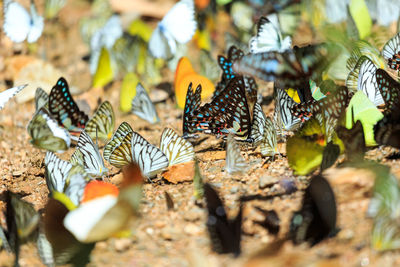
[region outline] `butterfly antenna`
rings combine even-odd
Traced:
[[[353,127],[355,123],[354,118],[354,106],[351,107],[352,122],[352,126],[350,127]]]
[[[98,126],[96,126],[96,144],[97,148],[99,148],[98,141]]]

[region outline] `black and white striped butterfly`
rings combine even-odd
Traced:
[[[62,152],[68,149],[71,143],[71,137],[68,131],[64,128],[58,125],[56,121],[52,118],[46,109],[43,107],[36,112],[26,128],[31,138],[30,143],[39,148],[44,149],[55,152]]]
[[[193,161],[195,156],[194,149],[193,145],[188,141],[182,137],[178,135],[175,131],[170,128],[165,128],[161,136],[160,143],[160,149],[167,157],[169,161],[169,166],[190,161]]]
[[[110,139],[113,133],[115,125],[115,115],[112,106],[109,101],[104,101],[98,108],[91,119],[86,123],[85,130],[89,136],[94,140],[97,136],[101,140],[106,142]]]
[[[83,166],[86,173],[94,177],[101,177],[108,173],[108,169],[105,167],[103,159],[99,151],[98,145],[94,143],[90,136],[85,132],[87,131],[82,131],[79,137],[78,143],[77,145],[76,152],[72,155],[73,161]]]
[[[151,144],[139,134],[133,131],[129,124],[124,121],[118,128],[111,140],[105,145],[103,155],[104,159],[110,162],[110,164],[118,168],[122,168],[132,162],[136,162],[140,167],[144,175],[150,178],[154,177],[158,173],[165,169],[168,165],[169,162],[167,156],[159,149]]]
[[[235,140],[234,135],[233,133],[230,133],[227,138],[226,147],[226,162],[225,167],[226,171],[230,174],[233,174],[242,173],[246,171],[248,167],[247,163],[243,157],[240,152],[240,149],[238,145]]]
[[[59,125],[64,126],[67,130],[73,134],[76,140],[75,135],[79,134],[85,127],[88,120],[88,116],[82,111],[81,112],[79,108],[73,99],[69,91],[69,87],[67,81],[62,77],[60,77],[56,84],[52,89],[49,96],[49,110],[52,116],[58,121]]]
[[[133,100],[132,101],[132,107],[131,112],[143,119],[153,124],[159,122],[160,120],[154,105],[143,86],[139,83],[136,87],[136,94]]]
[[[277,125],[279,131],[282,127],[286,131],[292,131],[298,128],[301,124],[301,120],[292,114],[291,111],[292,108],[298,104],[282,89],[276,89],[276,96],[275,101],[276,101],[274,113],[274,120]]]
[[[382,50],[382,54],[384,58],[387,62],[389,68],[399,71],[400,69],[400,33],[398,33],[388,41],[384,46]]]
[[[36,111],[43,107],[48,110],[49,96],[42,88],[38,87],[35,92],[35,109]]]
[[[350,91],[355,92],[359,90],[363,91],[371,101],[377,106],[382,105],[384,102],[376,81],[376,75],[375,75],[377,68],[373,62],[366,56],[359,57],[359,59],[353,70],[349,74],[346,80],[346,85]]]
[[[5,104],[14,96],[26,87],[28,85],[21,85],[23,86],[19,86],[8,89],[0,93],[0,110],[4,108]]]

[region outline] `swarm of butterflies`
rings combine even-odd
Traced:
[[[92,6],[93,16],[81,21],[81,30],[91,50],[89,67],[92,74],[94,87],[106,85],[122,74],[120,110],[132,113],[151,124],[160,123],[160,118],[146,88],[151,82],[140,83],[142,76],[157,77],[161,65],[175,69],[175,95],[178,108],[183,109],[181,136],[171,128],[164,128],[158,146],[152,144],[134,130],[130,124],[123,122],[115,129],[115,116],[112,104],[108,101],[101,102],[91,117],[82,110],[72,96],[66,79],[60,77],[49,93],[38,87],[35,94],[35,112],[27,127],[31,145],[47,152],[44,157],[45,175],[49,196],[43,217],[18,194],[5,190],[7,229],[0,229],[3,248],[15,254],[17,265],[21,244],[35,239],[43,263],[49,266],[69,263],[80,266],[88,263],[95,243],[113,236],[124,236],[131,220],[140,215],[141,187],[143,182],[153,183],[157,176],[173,165],[195,161],[193,184],[196,200],[205,200],[208,213],[207,226],[213,250],[219,253],[231,253],[237,256],[241,253],[243,207],[252,197],[241,196],[238,215],[230,220],[217,190],[202,178],[193,143],[199,135],[206,134],[221,138],[226,148],[226,172],[230,175],[243,175],[251,168],[241,153],[241,147],[251,147],[269,162],[285,156],[295,175],[310,175],[300,209],[292,214],[289,232],[286,238],[296,244],[305,242],[314,245],[339,232],[336,222],[337,209],[334,192],[322,172],[336,164],[372,170],[377,178],[368,214],[374,220],[371,242],[374,250],[400,249],[399,202],[400,188],[395,177],[387,166],[363,158],[369,147],[384,145],[400,149],[400,33],[386,39],[380,50],[371,26],[373,22],[385,26],[399,19],[400,8],[394,6],[391,18],[373,4],[385,1],[308,1],[313,5],[322,4],[326,11],[326,22],[310,18],[315,31],[322,29],[333,34],[324,42],[300,46],[292,45],[291,31],[286,22],[300,19],[301,7],[310,5],[293,0],[277,1],[250,1],[246,4],[240,1],[212,1],[201,9],[197,0],[179,0],[150,33],[145,22],[133,21],[127,32],[123,29],[119,16],[110,12],[108,1],[95,0]],[[39,15],[32,0],[29,14],[17,1],[4,1],[4,33],[14,42],[37,42],[44,28],[44,18]],[[212,41],[206,21],[215,17],[216,6],[224,5],[230,14],[238,36],[226,38],[227,47],[226,55],[219,55],[215,61],[210,53]],[[216,67],[222,74],[214,86],[215,71],[198,73],[192,67],[186,45],[195,37],[203,50],[200,57],[206,68]],[[257,222],[275,236],[279,231],[279,216],[275,211],[258,208],[266,220]],[[261,93],[259,80],[273,83],[274,113],[267,117],[263,109],[267,100]],[[103,160],[122,171],[124,178],[120,188],[103,180],[110,174]],[[46,19],[55,18],[67,1],[48,0],[45,7]],[[26,85],[11,88],[0,94],[0,110],[15,95],[24,89]],[[58,155],[73,147],[75,151],[67,161]],[[288,184],[283,195],[297,191]],[[279,151],[279,142],[286,142],[286,151]],[[256,35],[248,34],[255,21]],[[344,20],[349,26],[348,30],[338,25]],[[169,195],[169,206],[174,205]]]

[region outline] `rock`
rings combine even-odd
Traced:
[[[239,187],[237,186],[233,186],[230,188],[230,192],[233,194],[237,193],[239,189]]]
[[[184,220],[192,222],[200,220],[202,216],[202,210],[198,209],[194,209],[187,212],[185,212],[183,216]]]
[[[116,251],[121,252],[125,251],[126,250],[130,247],[131,243],[132,243],[130,239],[126,238],[123,238],[115,240],[114,244],[115,248]]]
[[[13,177],[19,177],[24,173],[22,171],[18,170],[17,171],[13,171],[12,174]]]
[[[272,185],[276,183],[277,181],[276,177],[268,176],[264,175],[266,176],[261,176],[259,179],[259,188],[262,189],[263,189]]]
[[[179,236],[181,232],[180,230],[174,227],[168,226],[166,227],[164,227],[161,231],[161,237],[166,240],[174,240],[178,239]]]
[[[201,228],[196,225],[192,223],[187,224],[184,228],[184,232],[187,234],[192,235],[199,235],[201,232]]]

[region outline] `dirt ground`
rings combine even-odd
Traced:
[[[90,266],[368,266],[400,266],[400,254],[396,252],[379,253],[372,250],[370,244],[371,220],[365,216],[372,193],[374,178],[370,172],[347,168],[334,167],[324,172],[335,192],[338,210],[337,226],[340,230],[337,236],[322,242],[311,248],[306,245],[295,246],[287,240],[278,251],[273,248],[287,233],[292,212],[298,209],[309,177],[295,176],[289,167],[285,155],[285,144],[279,144],[280,155],[273,162],[261,157],[260,153],[249,148],[243,148],[242,153],[251,167],[245,175],[231,176],[224,171],[225,159],[223,143],[214,137],[202,135],[200,139],[206,139],[195,147],[203,177],[215,186],[229,211],[229,215],[234,216],[238,210],[238,198],[243,195],[279,193],[282,189],[276,182],[286,178],[295,182],[298,192],[266,201],[251,201],[245,204],[243,219],[242,254],[237,258],[227,255],[219,255],[211,251],[206,225],[206,210],[194,203],[192,182],[172,184],[159,177],[153,184],[145,183],[141,217],[135,224],[133,237],[120,239],[114,238],[97,243],[92,253]],[[0,191],[8,190],[26,193],[25,200],[31,203],[40,211],[46,203],[48,192],[44,177],[44,152],[30,145],[26,127],[34,112],[33,101],[21,104],[12,101],[0,112]],[[50,62],[68,76],[72,85],[85,90],[89,88],[91,82],[87,63],[80,59],[89,51],[79,38],[77,19],[87,11],[87,6],[80,7],[75,0],[70,2],[60,14],[60,20],[49,23],[37,48],[37,55]],[[116,113],[116,126],[126,120],[133,128],[153,144],[158,145],[162,130],[168,126],[181,133],[182,111],[175,108],[175,103],[170,99],[156,106],[161,122],[152,126],[134,115],[122,114],[118,110],[120,82],[116,81],[104,90],[95,89],[75,97],[90,104],[93,113],[98,96],[111,102]],[[277,238],[253,221],[263,219],[254,206],[276,210],[281,220],[281,228]],[[15,48],[2,33],[0,41],[1,48],[0,55],[0,77],[2,89],[8,87],[4,81],[11,78],[5,62],[14,56]],[[398,151],[388,148],[375,148],[368,151],[367,158],[379,161],[392,167],[392,172],[400,177],[399,159],[389,157]],[[42,266],[34,244],[22,245],[20,266]],[[117,184],[122,180],[119,170],[106,163],[111,172],[107,180]],[[12,266],[12,256],[1,250],[0,255],[0,266]],[[165,190],[171,195],[175,204],[174,211],[168,211],[164,194]],[[72,153],[73,148],[59,157],[67,160]],[[272,105],[263,108],[267,115],[272,115]],[[172,83],[173,73],[168,73],[167,80]],[[0,205],[4,210],[4,201],[0,200]],[[21,53],[28,53],[24,46]],[[4,215],[1,222],[4,226]]]

